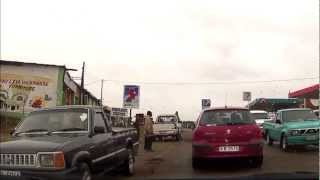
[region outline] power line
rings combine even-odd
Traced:
[[[97,81],[90,82],[84,85],[87,86],[98,83],[99,82],[101,82],[101,78],[100,80],[95,80]]]
[[[156,85],[216,85],[243,84],[251,84],[264,83],[283,82],[297,81],[310,80],[318,79],[320,77],[309,77],[305,78],[301,78],[285,79],[269,80],[251,81],[224,81],[218,82],[220,81],[214,82],[154,82],[148,81],[150,82],[144,81],[131,81],[113,80],[104,80],[104,81],[117,83],[132,84],[137,84]],[[91,83],[88,84],[96,83],[99,81],[95,81]]]

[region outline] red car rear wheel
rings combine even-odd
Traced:
[[[263,156],[258,156],[260,157],[255,157],[253,158],[251,164],[252,162],[252,167],[256,168],[260,168],[262,166],[263,162]]]
[[[193,157],[192,160],[192,166],[194,170],[195,168],[195,170],[200,168],[200,159],[196,158]]]

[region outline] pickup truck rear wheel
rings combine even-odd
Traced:
[[[94,179],[92,178],[92,174],[90,169],[88,165],[86,164],[88,163],[82,163],[79,165],[79,169],[81,180],[90,180]]]
[[[282,135],[281,138],[280,143],[280,147],[282,151],[287,152],[289,148],[287,141],[287,136],[286,135]]]
[[[127,149],[128,156],[125,162],[124,166],[125,170],[124,168],[124,173],[129,176],[132,176],[134,173],[134,163],[135,159],[134,157],[133,150],[131,149]]]
[[[266,131],[266,136],[265,134],[266,138],[266,141],[269,146],[273,145],[273,141],[270,137],[268,133]]]

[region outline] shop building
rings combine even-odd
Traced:
[[[69,73],[69,69],[64,66],[45,64],[31,63],[12,61],[0,60],[0,112],[5,115],[12,116],[21,116],[21,114],[30,112],[37,109],[63,105],[75,105],[80,104],[80,100],[81,88],[71,77]],[[100,101],[88,91],[84,89],[84,100],[85,104],[99,105]]]

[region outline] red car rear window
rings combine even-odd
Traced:
[[[222,110],[224,109],[220,110],[213,110],[205,111],[202,116],[200,122],[202,124],[207,124],[224,125],[243,124],[250,124],[255,122],[251,119],[250,114],[248,110],[236,109],[230,109]]]

